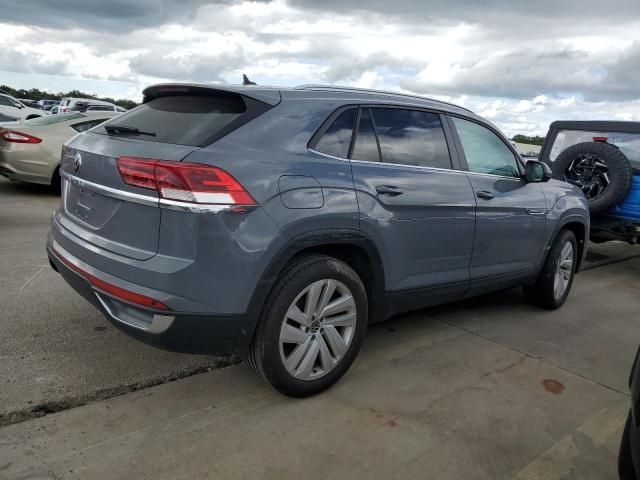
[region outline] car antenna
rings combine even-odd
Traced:
[[[246,75],[247,74],[243,74],[243,80],[242,84],[245,85],[256,85],[256,83],[251,81]]]

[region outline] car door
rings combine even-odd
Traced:
[[[477,206],[475,240],[470,266],[470,294],[477,294],[479,290],[491,290],[501,286],[508,286],[535,272],[539,264],[545,240],[546,230],[546,203],[543,190],[539,183],[528,183],[523,176],[523,168],[515,153],[501,136],[486,126],[471,120],[451,116],[449,121],[456,140],[457,150],[475,194]]]
[[[389,294],[392,313],[461,297],[468,287],[469,275],[468,269],[472,251],[475,225],[475,201],[473,191],[464,173],[454,168],[448,147],[442,115],[430,111],[383,107],[360,108],[350,154],[353,176],[359,208],[361,229],[380,244],[384,265],[386,289]]]

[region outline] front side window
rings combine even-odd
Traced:
[[[549,157],[550,161],[554,162],[561,153],[568,148],[579,143],[588,142],[592,142],[594,137],[606,138],[607,143],[617,146],[620,150],[627,157],[634,168],[640,169],[640,133],[606,132],[583,131],[561,130],[557,135],[553,144]]]
[[[435,113],[413,110],[406,110],[394,108],[372,108],[373,120],[378,138],[383,162],[399,164],[451,169],[451,162],[444,132],[439,115]]]
[[[316,151],[339,158],[347,158],[353,133],[357,110],[353,107],[339,114],[338,116],[317,142],[313,148]]]
[[[513,153],[502,140],[499,136],[487,128],[476,123],[456,117],[452,117],[466,157],[469,171],[474,172],[513,177],[520,177],[517,161]]]

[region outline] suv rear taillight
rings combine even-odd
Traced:
[[[156,190],[161,198],[193,203],[219,205],[241,205],[246,206],[257,205],[252,196],[229,174],[220,168],[199,164],[131,157],[118,157],[117,162],[117,167],[122,179],[126,184],[147,189]]]
[[[6,142],[17,143],[21,143],[36,144],[42,141],[41,139],[27,134],[9,130],[0,133],[0,137]]]

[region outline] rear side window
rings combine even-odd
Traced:
[[[313,149],[319,152],[336,157],[343,158],[347,158],[353,132],[357,111],[354,107],[342,112],[333,122],[316,143]]]
[[[370,110],[367,108],[361,110],[361,114],[351,159],[357,160],[374,161],[378,162],[380,159],[378,147],[371,116]]]
[[[134,137],[141,140],[147,141],[194,146],[206,146],[217,134],[231,126],[232,122],[239,119],[247,110],[246,104],[241,96],[236,94],[225,94],[223,95],[180,95],[159,97],[148,102],[111,120],[108,124],[130,127],[155,135],[146,135],[126,134],[127,137]],[[102,125],[94,132],[108,134]]]
[[[617,146],[620,150],[629,160],[633,168],[640,169],[640,134],[635,133],[602,132],[561,130],[558,133],[553,144],[549,157],[550,161],[554,162],[561,153],[568,148],[579,143],[588,142],[592,142],[594,137],[602,137],[607,138],[607,142]]]
[[[372,108],[373,119],[379,142],[383,162],[388,163],[451,169],[451,162],[444,132],[439,115],[434,113],[414,110],[407,110],[391,108]]]

